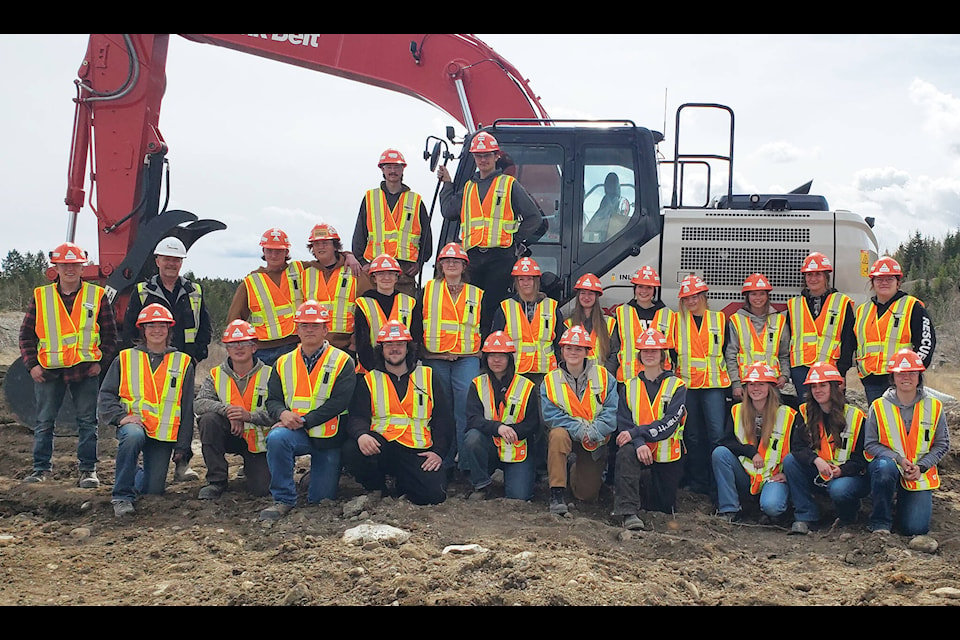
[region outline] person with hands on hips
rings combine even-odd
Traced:
[[[769,294],[773,287],[763,274],[755,273],[747,277],[742,288],[744,303],[728,320],[729,337],[724,352],[728,372],[730,376],[734,401],[743,400],[743,389],[740,381],[748,366],[759,361],[766,362],[777,374],[777,388],[782,390],[789,378],[790,369],[789,334],[785,317],[774,309],[770,303]]]

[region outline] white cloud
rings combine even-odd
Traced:
[[[907,172],[890,167],[882,168],[869,168],[858,171],[854,177],[854,186],[860,191],[866,192],[873,191],[880,191],[892,187],[904,187],[909,181],[910,177]]]
[[[785,141],[779,141],[762,145],[753,153],[753,157],[757,160],[779,163],[790,163],[811,155],[811,153]]]
[[[952,153],[958,153],[958,143],[960,143],[960,99],[948,93],[944,93],[932,84],[916,77],[911,83],[909,89],[909,95],[912,102],[920,107],[925,119],[923,125],[924,130],[933,136],[942,140]]]

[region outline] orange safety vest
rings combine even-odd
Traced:
[[[625,383],[627,404],[631,411],[634,423],[639,426],[648,425],[656,420],[662,419],[667,408],[678,389],[686,385],[677,376],[668,376],[662,380],[657,394],[652,400],[648,397],[644,381],[639,377],[632,378]],[[669,438],[658,442],[649,442],[645,445],[651,450],[655,462],[667,463],[679,460],[682,454],[682,432],[686,417],[685,413],[679,426]]]
[[[809,425],[807,414],[807,403],[800,404],[800,414],[810,430],[811,436],[819,432],[821,436],[818,448],[818,456],[831,464],[838,466],[845,464],[852,456],[861,429],[866,417],[863,411],[856,407],[848,404],[844,406],[845,426],[840,435],[840,442],[836,443],[827,436],[822,424],[816,425]]]
[[[350,358],[345,352],[327,344],[325,352],[314,366],[312,371],[308,372],[302,356],[302,345],[298,345],[295,350],[280,356],[275,363],[275,370],[281,381],[285,403],[288,409],[301,417],[321,406],[330,398],[337,378]],[[308,429],[308,436],[316,438],[330,438],[337,434],[341,415],[346,414],[346,408],[341,414],[333,417],[321,424]]]
[[[505,425],[513,425],[524,420],[526,407],[530,396],[535,387],[534,383],[521,375],[514,375],[513,379],[507,389],[504,400],[498,406],[494,406],[494,395],[489,375],[485,374],[474,378],[473,382],[484,410],[484,419],[492,421],[497,421]],[[526,438],[511,444],[504,439],[496,436],[492,438],[498,450],[499,459],[504,462],[523,462],[527,459],[528,446]]]
[[[397,292],[388,318],[384,313],[376,299],[369,297],[363,297],[357,298],[356,303],[361,310],[369,325],[371,346],[375,347],[377,343],[377,336],[381,328],[389,321],[395,320],[401,322],[408,330],[410,328],[413,311],[416,305],[416,299],[406,294]]]
[[[292,261],[281,275],[280,283],[276,285],[266,272],[255,272],[246,276],[244,280],[250,312],[249,323],[255,328],[258,340],[265,341],[277,340],[294,334],[296,330],[294,320],[295,311],[304,300],[303,293],[303,267],[300,261]]]
[[[710,388],[724,388],[730,386],[730,379],[725,366],[723,347],[726,324],[725,316],[721,312],[707,311],[703,314],[700,328],[697,329],[692,313],[683,313],[678,317],[674,342],[678,356],[678,374],[690,389]]]
[[[781,337],[787,322],[781,313],[770,313],[765,319],[763,330],[759,336],[750,318],[742,314],[736,313],[731,316],[729,320],[736,329],[739,343],[737,357],[740,378],[743,380],[750,365],[759,361],[766,362],[780,377],[781,373],[778,355]]]
[[[614,317],[610,316],[604,316],[604,320],[606,324],[608,335],[613,335],[616,321]],[[587,358],[597,362],[597,358],[594,347],[590,347],[587,354]],[[594,327],[590,332],[591,340],[592,344],[596,344],[598,337]],[[564,327],[568,329],[572,327],[572,318],[568,318],[564,320]]]
[[[505,332],[516,342],[517,354],[516,373],[545,373],[556,368],[557,364],[553,343],[556,332],[556,319],[557,301],[547,296],[536,304],[533,314],[533,321],[528,321],[521,303],[511,297],[501,301],[501,308],[505,317]]]
[[[872,300],[862,304],[856,309],[855,332],[857,339],[856,358],[859,376],[863,378],[871,374],[875,375],[888,373],[886,364],[899,349],[911,346],[910,321],[914,305],[924,303],[911,296],[905,295],[893,303],[881,317],[877,319],[877,307]]]
[[[68,312],[58,291],[56,283],[38,287],[34,291],[36,314],[35,331],[38,338],[37,362],[45,369],[69,368],[83,362],[97,362],[101,360],[99,314],[105,291],[102,287],[82,281],[73,303],[72,309]]]
[[[479,197],[479,189],[476,182],[469,180],[464,187],[460,219],[462,244],[465,251],[475,247],[487,248],[510,247],[513,243],[513,236],[519,228],[519,221],[515,220],[511,199],[512,190],[516,181],[512,176],[501,174],[494,178],[482,202]]]
[[[263,365],[248,382],[243,393],[240,392],[235,380],[223,370],[223,366],[218,366],[211,369],[210,374],[218,398],[222,403],[241,407],[251,413],[264,407],[268,392],[268,384],[272,371],[271,367]],[[266,436],[271,427],[266,427],[254,424],[250,422],[245,422],[242,436],[246,443],[248,450],[252,453],[261,453],[266,451]]]
[[[814,320],[806,300],[802,295],[788,300],[787,305],[790,317],[791,345],[791,367],[808,366],[820,361],[835,365],[840,357],[840,341],[842,327],[845,321],[847,310],[852,308],[852,300],[844,294],[835,292],[828,295],[819,316]]]
[[[143,351],[131,348],[120,352],[120,381],[118,394],[122,405],[126,408],[129,414],[139,415],[148,437],[165,442],[176,442],[180,423],[182,419],[181,406],[183,383],[187,368],[191,360],[188,355],[177,351],[166,353],[155,371],[151,369],[149,355]],[[186,419],[194,420],[192,415]]]
[[[882,397],[874,401],[871,406],[877,418],[879,442],[885,446],[903,456],[915,464],[930,450],[942,413],[942,402],[928,395],[915,404],[909,434],[907,431],[898,407],[894,404]],[[939,488],[940,482],[936,464],[921,474],[920,479],[915,481],[908,481],[901,475],[900,482],[902,487],[911,491],[933,490]],[[864,454],[870,462],[875,457]]]
[[[640,361],[635,347],[638,336],[643,332],[652,327],[661,332],[667,339],[667,348],[674,348],[673,342],[676,331],[677,313],[665,307],[658,309],[655,313],[652,321],[641,320],[633,306],[626,304],[621,304],[616,309],[616,320],[620,341],[620,351],[618,355],[620,365],[617,372],[617,381],[622,382],[637,377],[644,368]],[[671,370],[673,366],[672,359],[668,356],[663,366],[664,370]]]
[[[404,400],[400,400],[395,387],[388,374],[379,370],[370,371],[364,376],[370,391],[371,401],[371,430],[375,431],[391,442],[395,441],[411,449],[422,450],[428,449],[433,445],[430,425],[433,409],[432,369],[419,365],[410,373]]]
[[[421,196],[411,191],[402,192],[394,208],[390,209],[384,192],[380,188],[367,190],[365,197],[366,211],[367,245],[363,255],[368,263],[381,254],[386,254],[399,260],[414,262],[418,261],[421,230],[419,213],[421,205]]]
[[[546,397],[569,415],[582,418],[590,422],[594,421],[602,409],[607,396],[608,372],[605,367],[593,365],[588,372],[588,387],[584,393],[583,398],[578,398],[571,387],[566,383],[563,377],[563,371],[559,368],[554,369],[547,374],[543,381]],[[584,438],[581,444],[586,451],[593,451],[606,444],[611,439],[608,434],[601,443],[591,443]]]
[[[790,452],[790,438],[797,411],[786,405],[781,405],[778,410],[774,427],[769,440],[759,443],[758,452],[763,458],[764,462],[763,467],[759,470],[754,467],[753,460],[745,456],[739,456],[740,462],[750,478],[750,490],[753,495],[759,494],[764,484],[774,475],[780,472],[783,460]],[[753,430],[755,425],[744,426],[741,421],[742,403],[736,403],[731,410],[735,435],[738,441],[744,444],[749,444],[748,429]]]
[[[342,266],[333,270],[327,279],[322,270],[311,266],[304,271],[304,287],[306,299],[315,300],[328,308],[331,314],[331,322],[329,330],[338,333],[352,333],[354,329],[356,298],[357,279],[349,268]]]
[[[433,353],[472,354],[479,350],[481,343],[479,327],[480,308],[484,291],[470,284],[464,284],[458,298],[454,301],[444,280],[430,280],[424,286],[423,307],[424,343],[428,350]]]

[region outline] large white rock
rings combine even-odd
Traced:
[[[342,537],[343,543],[359,546],[369,542],[377,542],[384,545],[397,546],[408,541],[411,534],[401,529],[389,525],[377,524],[362,524],[345,531]]]

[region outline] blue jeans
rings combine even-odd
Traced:
[[[882,396],[885,391],[889,388],[889,384],[885,381],[881,383],[866,383],[862,381],[867,401],[868,409],[867,413],[869,413],[869,407],[874,401]]]
[[[454,361],[435,359],[427,359],[422,362],[433,370],[435,384],[439,384],[439,390],[448,400],[452,410],[456,431],[456,441],[452,443],[450,451],[443,456],[443,468],[447,469],[453,466],[456,454],[464,449],[464,440],[466,433],[466,403],[469,386],[475,377],[479,376],[479,358],[475,356],[466,356]],[[470,472],[461,456],[457,467],[463,472]]]
[[[710,460],[711,453],[723,437],[727,414],[726,403],[727,388],[707,388],[703,389],[687,389],[685,405],[687,412],[683,435],[684,444],[687,450],[687,458],[685,470],[686,483],[692,490],[704,493],[710,492],[713,483]]]
[[[804,384],[804,381],[809,371],[809,367],[804,365],[799,365],[790,368],[790,378],[796,390],[798,401],[802,404],[806,399],[806,395],[808,391],[808,385]]]
[[[274,365],[279,357],[294,350],[298,345],[297,341],[289,344],[267,348],[258,348],[254,356],[258,358],[266,364],[270,366]]]
[[[136,423],[130,423],[117,428],[118,444],[114,486],[112,492],[112,499],[133,501],[138,494],[163,494],[165,490],[166,478],[175,442],[164,442],[148,437],[143,426]],[[142,452],[143,458],[143,468],[138,466],[138,458]]]
[[[535,462],[528,447],[528,456],[523,462],[500,462],[497,449],[491,437],[476,429],[470,429],[466,434],[464,441],[464,448],[461,452],[460,461],[465,464],[470,474],[471,483],[475,489],[481,489],[491,484],[490,468],[501,468],[504,474],[505,498],[524,500],[528,501],[532,499],[535,479]]]
[[[869,463],[868,468],[870,476],[873,508],[870,520],[870,529],[892,529],[894,519],[893,510],[894,493],[897,499],[896,515],[898,528],[903,535],[919,535],[928,533],[932,512],[932,490],[910,491],[903,488],[900,483],[900,471],[894,459],[879,456]]]
[[[825,487],[814,483],[819,474],[814,464],[802,465],[792,454],[788,454],[783,461],[783,471],[787,478],[790,496],[794,506],[796,521],[815,522],[820,519],[819,509],[813,498],[812,491],[826,492],[836,507],[838,517],[845,523],[851,523],[855,521],[861,505],[861,500],[870,493],[870,483],[866,475],[838,477],[827,482]]]
[[[341,466],[341,448],[321,449],[313,447],[310,437],[305,429],[291,430],[280,426],[270,431],[266,438],[267,452],[267,462],[271,477],[270,490],[275,502],[296,506],[297,496],[293,473],[297,456],[311,455],[311,467],[308,499],[309,503],[317,503],[324,499],[336,499]]]
[[[712,454],[713,468],[716,479],[718,495],[718,511],[722,514],[741,511],[740,494],[748,495],[750,490],[750,477],[742,466],[738,457],[725,447],[721,446],[714,449]],[[786,511],[789,500],[789,491],[786,483],[769,481],[764,483],[761,489],[759,501],[761,511],[771,517],[778,517]]]
[[[98,433],[96,407],[100,381],[96,375],[67,385],[60,376],[53,381],[34,384],[37,413],[37,422],[34,432],[33,471],[52,471],[55,421],[59,413],[68,387],[74,402],[79,436],[77,447],[77,454],[80,471],[95,471],[97,460],[97,439]]]

